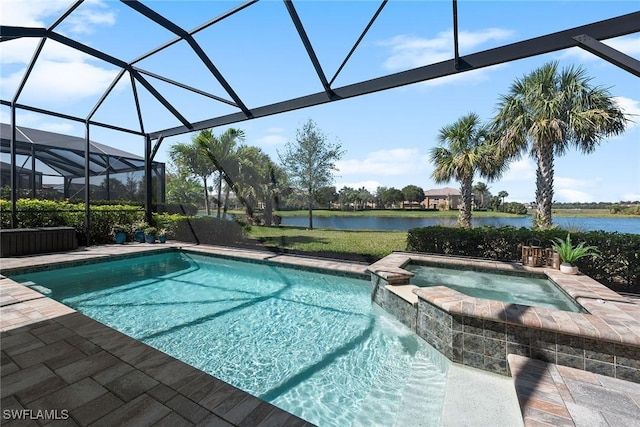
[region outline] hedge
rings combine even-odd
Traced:
[[[538,243],[544,247],[550,247],[553,238],[566,238],[567,230],[555,229],[543,231],[526,228],[504,227],[479,227],[468,229],[434,226],[408,230],[407,251],[483,258],[504,261],[520,261],[523,244]],[[571,232],[571,238],[574,243],[585,242],[598,248],[601,256],[595,259],[583,258],[575,262],[581,272],[618,291],[640,293],[640,235],[599,231]]]
[[[87,239],[84,223],[85,208],[84,203],[71,203],[67,201],[59,201],[32,199],[20,199],[16,201],[17,215],[17,228],[29,228],[67,226],[76,228],[79,245],[86,245]],[[138,206],[110,204],[97,206],[92,204],[90,214],[90,235],[93,243],[112,243],[111,229],[114,223],[131,224],[144,218],[144,211]],[[4,228],[11,228],[11,202],[6,200],[0,200],[0,226]]]
[[[243,227],[235,222],[207,217],[199,217],[174,214],[154,214],[154,226],[168,229],[170,238],[182,241],[206,244],[229,244],[242,242],[244,236]],[[28,228],[70,226],[76,229],[79,245],[87,245],[87,238],[84,226],[85,203],[71,203],[67,201],[58,201],[31,199],[20,199],[16,201],[17,215],[17,228]],[[90,211],[90,230],[92,244],[113,243],[112,228],[115,223],[130,226],[137,222],[144,220],[144,212],[138,204],[130,205],[106,204],[92,205]],[[0,199],[0,226],[5,229],[11,227],[11,206],[10,201]],[[191,207],[187,206],[188,211],[194,211]]]

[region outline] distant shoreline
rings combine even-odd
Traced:
[[[458,214],[458,210],[442,211],[408,210],[366,210],[350,211],[319,209],[313,209],[313,215],[319,217],[408,217],[412,218],[419,217],[430,217],[455,218]],[[559,217],[582,217],[605,218],[636,218],[640,219],[638,215],[610,214],[607,209],[552,209],[552,215]],[[473,211],[471,216],[478,217],[519,218],[534,215],[532,210],[526,215],[520,215],[491,211]],[[308,210],[284,210],[275,213],[283,217],[295,217],[308,216]]]

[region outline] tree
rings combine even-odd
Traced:
[[[410,202],[411,210],[413,207],[413,203],[418,203],[422,202],[425,198],[424,190],[420,187],[413,185],[406,185],[401,191],[403,195],[404,200]]]
[[[498,193],[498,197],[500,197],[502,201],[502,204],[504,204],[504,199],[509,196],[509,193],[503,190]]]
[[[478,206],[482,208],[485,208],[485,196],[490,197],[491,193],[489,192],[489,188],[486,183],[478,181],[473,187],[473,191],[479,196],[480,200],[480,202]]]
[[[211,129],[206,129],[199,132],[193,139],[194,143],[198,145],[206,157],[214,165],[214,170],[218,172],[217,183],[217,218],[221,218],[222,181],[226,178],[227,184],[225,194],[224,211],[226,213],[229,194],[232,184],[226,171],[232,170],[237,168],[236,143],[243,140],[245,136],[241,129],[230,128],[217,137]]]
[[[272,161],[270,157],[259,148],[248,146],[241,146],[237,151],[237,158],[238,172],[235,182],[236,194],[242,198],[248,215],[253,217],[253,212],[258,206],[259,201],[263,203],[263,217],[265,225],[271,225],[274,211],[278,206],[280,197],[287,186],[287,181],[284,171]]]
[[[592,153],[603,138],[623,133],[628,120],[606,88],[592,86],[584,68],[570,66],[559,71],[557,61],[546,64],[513,83],[508,94],[502,96],[498,106],[498,111],[493,123],[493,129],[497,135],[500,151],[512,159],[519,159],[526,152],[537,161],[536,182],[536,208],[535,225],[542,230],[552,227],[552,215],[551,211],[553,199],[554,155],[560,156],[565,154],[569,148],[573,147],[584,153]]]
[[[330,209],[333,202],[338,201],[338,194],[336,190],[335,186],[327,186],[319,189],[316,194],[316,200],[319,205],[326,205]]]
[[[201,199],[202,187],[195,179],[189,176],[180,176],[178,173],[166,172],[166,202],[172,204],[193,204],[197,205]]]
[[[333,173],[336,169],[335,163],[341,159],[344,153],[339,143],[332,144],[327,141],[327,137],[319,130],[313,121],[310,119],[297,131],[295,143],[287,142],[284,152],[278,152],[279,159],[295,187],[303,191],[306,195],[309,215],[309,229],[313,229],[313,204],[316,192],[321,188],[330,185],[333,180]]]
[[[374,198],[370,191],[363,186],[364,187],[362,187],[356,191],[356,200],[360,202],[360,207],[361,209],[365,209],[367,204],[373,200]]]
[[[196,141],[197,136],[194,136],[191,143],[177,143],[172,146],[169,151],[169,156],[171,160],[176,166],[182,176],[193,175],[201,179],[203,183],[205,207],[208,216],[210,213],[210,209],[208,188],[207,181],[210,176],[217,170],[215,165],[208,159],[201,147]]]
[[[479,116],[474,113],[470,113],[455,122],[440,129],[438,138],[440,145],[432,149],[430,155],[430,160],[434,163],[435,167],[432,177],[436,183],[445,183],[453,179],[459,182],[461,187],[462,202],[457,222],[459,226],[471,228],[472,183],[476,172],[490,180],[499,177],[504,169],[504,163],[500,161],[486,138],[488,134],[487,129],[481,124]]]
[[[402,191],[393,187],[386,189],[382,192],[381,199],[382,204],[386,207],[392,207],[396,206],[404,201],[405,199]]]

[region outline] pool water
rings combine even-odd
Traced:
[[[583,311],[582,307],[567,295],[548,279],[499,274],[479,271],[455,269],[416,264],[410,264],[403,268],[415,274],[410,283],[420,287],[446,286],[459,292],[474,297],[526,305],[550,308],[566,311],[577,312]]]
[[[373,425],[439,425],[443,406],[447,367],[446,359],[394,318],[370,301],[370,283],[366,280],[178,252],[173,252],[124,260],[15,276],[14,281],[30,281],[51,291],[49,296],[93,318],[320,426]]]

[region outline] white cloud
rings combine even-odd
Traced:
[[[339,174],[343,176],[348,175],[372,175],[379,176],[406,175],[420,171],[424,171],[425,176],[429,174],[432,168],[426,155],[421,155],[417,148],[399,148],[388,150],[381,150],[369,153],[364,159],[352,159],[339,161],[336,165],[339,170]]]
[[[267,135],[257,139],[256,143],[260,145],[279,145],[283,144],[287,142],[287,138],[283,135],[284,129],[282,128],[273,127],[267,129]]]
[[[82,6],[77,9],[64,21],[66,29],[73,34],[89,34],[93,33],[98,25],[105,25],[110,26],[114,25],[116,20],[115,13],[108,10],[107,4],[99,0],[89,0],[84,2]]]
[[[601,178],[585,179],[579,179],[568,177],[556,176],[554,179],[554,199],[555,199],[561,202],[591,202],[596,201],[594,196],[586,191],[590,189],[597,189],[602,180]]]
[[[2,0],[0,23],[4,25],[32,27],[47,27],[74,3],[70,0]],[[113,25],[116,19],[114,12],[109,10],[107,2],[99,0],[87,0],[68,16],[61,25],[66,31],[72,34],[88,34],[94,32],[98,25]]]
[[[555,195],[554,200],[558,200],[560,202],[594,202],[595,200],[591,194],[581,191],[573,189],[559,188],[554,190]]]
[[[380,45],[390,47],[392,53],[382,65],[389,70],[394,70],[417,67],[447,60],[453,58],[453,30],[448,30],[438,33],[435,38],[428,39],[406,35],[399,35],[379,43]],[[470,51],[489,41],[508,39],[513,36],[514,31],[498,28],[488,28],[474,32],[464,31],[459,32],[458,42],[460,51]]]
[[[20,99],[21,102],[39,103],[46,99],[48,106],[74,103],[80,99],[101,94],[112,81],[118,71],[100,66],[100,62],[88,55],[52,40],[47,40]],[[6,25],[40,27],[47,26],[72,4],[72,1],[51,0],[7,1],[3,0],[2,9],[2,24]],[[24,76],[26,65],[30,62],[38,42],[34,39],[19,39],[0,43],[0,56],[5,73],[0,80],[0,85],[3,90],[3,98],[11,97]],[[85,33],[102,25],[114,25],[116,16],[107,10],[107,4],[99,0],[88,0],[73,12],[65,21],[63,28],[72,33]]]
[[[534,163],[530,158],[526,157],[519,160],[515,161],[510,164],[509,169],[501,180],[506,182],[513,181],[528,181],[535,180],[535,175],[536,167]]]
[[[58,15],[72,4],[71,0],[2,0],[0,19],[1,25],[6,25],[32,27],[46,27],[49,23],[42,18]]]
[[[627,126],[627,130],[633,127],[640,125],[640,101],[629,98],[618,96],[619,97],[614,97],[614,99],[623,112],[631,116],[630,118],[631,122],[629,122]]]
[[[86,62],[65,62],[42,60],[34,68],[32,73],[20,99],[21,101],[34,102],[46,98],[48,105],[54,104],[59,105],[70,104],[84,98],[102,94],[117,75],[117,71],[105,69]],[[0,86],[16,89],[23,76],[24,71],[19,71],[0,79]]]
[[[556,176],[554,179],[554,185],[559,188],[563,187],[580,188],[592,188],[597,185],[599,179],[588,180],[578,179],[567,177],[563,177]]]

